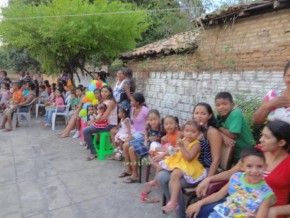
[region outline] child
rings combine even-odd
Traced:
[[[49,95],[48,94],[45,90],[45,85],[40,85],[39,90],[40,94],[39,92],[39,97],[40,103],[44,103],[45,101],[49,99]]]
[[[93,126],[96,128],[106,128],[108,125],[109,124],[107,119],[103,121],[100,121],[100,119],[105,112],[107,108],[106,104],[102,103],[101,103],[97,105],[97,115],[94,114],[94,119]]]
[[[188,183],[193,184],[198,182],[205,178],[207,174],[206,170],[198,160],[199,155],[201,150],[199,139],[203,137],[203,127],[192,120],[185,123],[183,132],[184,138],[178,140],[177,145],[179,151],[164,160],[159,162],[160,166],[165,170],[172,171],[170,179],[171,189],[171,197],[168,203],[162,209],[166,212],[172,212],[179,207],[177,202],[179,193],[181,188],[180,179],[183,177]]]
[[[7,107],[5,105],[9,100],[11,95],[10,94],[10,84],[8,83],[2,83],[1,86],[2,88],[0,96],[1,97],[0,104],[0,109],[3,110]]]
[[[229,194],[225,202],[214,207],[214,211],[209,216],[210,218],[229,217],[250,217],[263,218],[267,217],[269,207],[275,202],[275,198],[274,194],[263,178],[263,173],[266,168],[265,157],[261,150],[254,148],[246,148],[241,153],[241,166],[244,172],[239,172],[232,175],[227,185],[226,185],[219,191],[207,197],[188,207],[187,214],[190,218],[193,213],[196,218],[200,209],[204,205],[209,204],[220,200],[228,194]]]
[[[58,112],[63,112],[65,108],[64,105],[64,99],[62,95],[60,90],[58,89],[57,88],[54,94],[55,94],[55,101],[52,105],[52,106],[48,108],[47,106],[46,110],[45,119],[45,124],[44,122],[43,127],[46,127],[51,126],[52,122],[52,117],[53,113],[55,113],[56,109],[55,111],[56,107]]]
[[[4,114],[2,123],[0,127],[0,129],[4,129],[5,132],[11,131],[12,129],[12,116],[13,112],[17,109],[18,104],[25,100],[24,99],[21,89],[21,84],[19,83],[14,83],[13,86],[13,92],[12,97],[6,104],[6,108],[3,112],[3,114]],[[5,130],[5,126],[6,122],[8,122],[8,128],[6,128]]]
[[[232,95],[228,92],[221,92],[216,95],[215,99],[215,103],[216,109],[218,113],[217,117],[218,127],[220,133],[226,146],[235,146],[234,152],[233,163],[237,163],[239,161],[240,157],[241,150],[248,147],[252,147],[255,143],[251,132],[246,121],[243,116],[242,112],[238,109],[234,109],[234,105]]]
[[[130,112],[129,108],[124,108],[120,107],[118,110],[118,116],[120,119],[120,128],[119,128],[117,133],[115,136],[114,144],[116,149],[116,153],[115,154],[111,159],[120,161],[122,158],[122,145],[130,136],[136,132],[135,128],[134,127],[131,122],[130,118]]]
[[[152,165],[156,167],[156,171],[154,179],[144,184],[147,186],[157,187],[159,186],[157,182],[157,173],[159,172],[158,167],[160,167],[157,163],[153,161],[152,156],[153,158],[156,154],[157,150],[161,147],[161,139],[165,134],[163,131],[161,122],[161,118],[160,114],[158,110],[153,109],[149,111],[147,121],[148,122],[146,126],[145,133],[145,139],[144,143],[148,148],[150,157],[149,157],[152,164]],[[179,133],[181,132],[177,131],[175,131]]]

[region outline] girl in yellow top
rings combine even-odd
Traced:
[[[165,207],[161,208],[166,212],[172,212],[178,208],[177,201],[181,186],[180,183],[181,176],[189,183],[193,184],[198,182],[205,178],[207,174],[206,170],[198,160],[201,149],[199,142],[199,140],[203,135],[203,127],[199,125],[194,121],[187,121],[184,126],[183,134],[184,138],[182,140],[178,140],[176,147],[177,152],[159,163],[164,170],[172,171],[170,179],[171,189],[171,198]]]

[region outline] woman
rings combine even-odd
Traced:
[[[197,104],[194,108],[193,113],[193,119],[201,125],[203,125],[207,130],[203,137],[200,141],[201,147],[201,151],[200,155],[199,160],[206,169],[208,169],[208,175],[206,176],[211,176],[215,174],[219,165],[221,159],[222,141],[221,135],[220,135],[218,130],[215,128],[216,122],[212,109],[209,104],[201,102]],[[170,199],[169,184],[170,186],[170,172],[166,171],[160,171],[157,178],[160,186],[163,192],[167,199]],[[186,217],[185,212],[184,196],[180,190],[178,201],[179,208],[176,212],[176,218]],[[188,188],[193,187],[196,185],[189,184],[183,179],[181,179],[181,188]]]
[[[79,130],[80,124],[79,113],[82,108],[83,104],[81,101],[79,103],[74,110],[74,111],[67,125],[63,131],[61,132],[60,132],[58,137],[61,138],[69,137],[72,130],[76,127],[77,130]],[[100,90],[96,89],[94,91],[95,98],[99,101],[97,102],[102,102],[101,96],[99,95],[99,91]],[[79,87],[77,87],[77,90],[81,88]],[[79,98],[81,99],[84,97],[82,96]]]
[[[131,94],[135,92],[136,87],[135,83],[132,78],[133,77],[133,73],[131,69],[132,68],[123,68],[123,69],[118,71],[117,74],[118,81],[117,82],[115,87],[114,88],[114,95],[119,106],[123,107],[124,108],[128,108],[130,105]]]
[[[122,178],[128,176],[130,176],[124,179],[124,183],[133,183],[139,181],[138,168],[137,164],[138,160],[137,155],[140,156],[146,155],[148,151],[144,144],[144,134],[146,125],[146,121],[149,110],[145,105],[145,99],[142,93],[133,93],[131,97],[131,104],[132,108],[130,118],[136,131],[128,141],[123,144],[123,154],[125,158],[126,167],[125,171],[120,174],[118,178]]]
[[[271,90],[264,98],[263,102],[256,112],[254,114],[253,122],[256,124],[263,124],[266,119],[266,118],[271,121],[276,119],[286,121],[284,122],[290,123],[290,62],[288,62],[285,67],[283,77],[286,88],[285,90]]]
[[[290,206],[288,203],[290,191],[290,157],[289,153],[290,143],[290,125],[283,121],[277,120],[275,121],[270,121],[264,128],[260,140],[261,144],[260,145],[261,149],[265,154],[267,164],[267,168],[265,172],[265,179],[267,183],[272,189],[276,197],[276,203],[270,209],[268,216],[268,218],[286,218],[290,213]],[[211,182],[218,181],[224,181],[229,179],[231,175],[241,170],[240,167],[240,163],[231,169],[222,173],[209,177],[204,180],[198,185],[196,193],[197,193],[198,197],[204,196],[208,187]],[[207,217],[212,211],[214,206],[221,202],[217,202],[203,206],[197,217]],[[187,214],[190,215],[191,211],[190,205],[187,210]]]
[[[92,134],[100,132],[109,131],[114,127],[117,125],[117,106],[113,95],[113,91],[111,87],[106,85],[101,88],[101,95],[103,102],[103,103],[107,105],[107,108],[105,112],[101,117],[102,118],[98,121],[103,121],[108,120],[109,124],[107,127],[103,128],[97,128],[93,126],[89,126],[85,127],[83,131],[84,139],[87,144],[88,148],[90,151],[90,156],[87,157],[87,161],[90,161],[96,158],[96,154],[93,145],[93,138]]]

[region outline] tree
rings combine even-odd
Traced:
[[[0,69],[5,69],[9,68],[10,62],[9,64],[8,52],[3,48],[5,47],[0,47]]]
[[[123,3],[118,1],[114,1],[109,3],[105,0],[100,0],[92,2],[79,0],[51,0],[51,3],[28,4],[24,4],[21,0],[15,0],[2,10],[3,20],[0,24],[0,30],[4,43],[9,45],[27,49],[35,59],[39,61],[43,69],[51,73],[57,73],[61,69],[75,74],[78,67],[82,73],[88,72],[85,67],[86,60],[96,57],[101,63],[110,63],[121,52],[133,49],[136,45],[136,40],[141,38],[141,34],[148,28],[149,24],[148,16],[144,13],[138,13],[139,8],[129,3]],[[135,13],[129,11],[135,10]]]

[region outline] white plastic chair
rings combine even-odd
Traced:
[[[69,115],[70,104],[66,104],[68,105],[60,105],[56,107],[55,112],[54,114],[53,112],[52,119],[52,128],[53,132],[55,130],[55,126],[56,116],[64,116],[66,124],[68,123]],[[63,108],[64,106],[65,110],[61,112],[56,111],[60,108]]]
[[[31,110],[32,106],[34,103],[36,99],[33,99],[29,104],[18,107],[17,110],[13,116],[13,122],[12,120],[14,130],[16,127],[16,119],[17,117],[19,122],[20,121],[22,116],[25,117],[28,123],[28,126],[31,127]],[[23,106],[28,107],[28,111],[26,112],[20,112],[21,107],[25,107]]]
[[[35,116],[37,119],[39,111],[39,107],[45,107],[45,105],[43,102],[42,104],[39,97],[38,102],[37,104],[36,102],[35,111]]]

